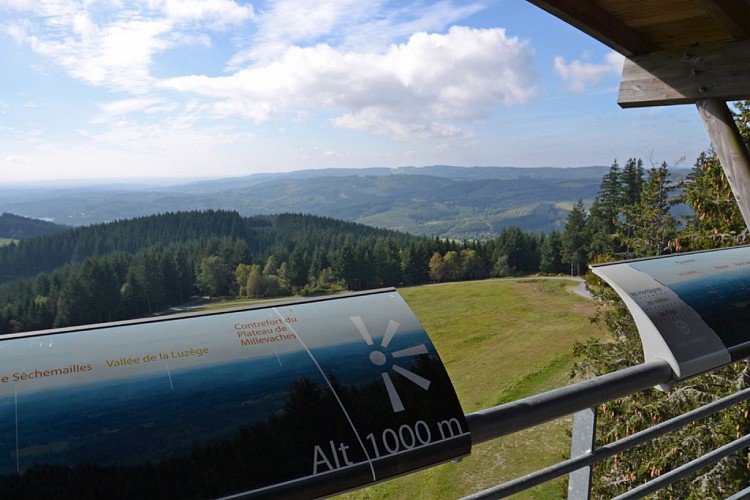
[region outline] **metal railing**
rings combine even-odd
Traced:
[[[672,370],[666,361],[656,360],[564,387],[466,415],[474,445],[574,414],[571,458],[516,479],[465,497],[470,500],[504,498],[570,473],[568,499],[588,499],[590,495],[590,467],[595,463],[623,452],[736,404],[750,400],[750,389],[743,390],[616,441],[595,449],[593,443],[596,421],[596,406],[657,385],[668,384],[672,376]],[[639,498],[665,487],[700,469],[750,445],[750,434],[714,450],[621,495],[617,499]],[[750,497],[750,487],[733,495],[731,500]]]

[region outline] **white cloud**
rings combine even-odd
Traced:
[[[598,64],[587,61],[575,60],[568,64],[562,56],[555,57],[554,62],[554,68],[559,77],[566,83],[566,88],[571,91],[578,93],[583,93],[587,86],[597,84],[605,78],[609,76],[620,76],[625,58],[617,52],[611,51],[606,54],[602,63]]]
[[[34,5],[34,0],[0,0],[0,8],[7,8],[11,10],[20,10],[18,11],[27,10],[32,10]]]
[[[329,0],[325,2],[312,2],[308,0],[281,0],[274,3],[270,9],[262,13],[261,17],[262,27],[259,34],[260,39],[266,41],[275,41],[282,40],[288,43],[314,39],[320,35],[329,33],[344,20],[349,23],[358,24],[369,16],[378,5],[384,3],[380,0],[364,4],[359,0]]]
[[[167,48],[169,44],[159,36],[169,33],[170,27],[167,23],[158,21],[128,21],[114,24],[96,32],[92,39],[82,38],[79,47],[57,46],[51,49],[59,62],[70,71],[72,75],[93,84],[106,84],[115,88],[137,93],[148,91],[151,82],[150,67],[153,55]]]
[[[340,113],[333,123],[342,127],[387,134],[403,140],[465,136],[455,122],[485,118],[496,105],[509,106],[526,102],[533,97],[535,76],[531,68],[531,55],[526,43],[507,35],[503,29],[479,29],[452,27],[447,34],[416,33],[406,43],[392,46],[384,53],[364,53],[344,52],[325,44],[305,48],[289,47],[274,62],[252,66],[226,77],[188,76],[163,81],[161,85],[180,91],[197,93],[215,100],[213,107],[218,116],[237,115],[261,122],[296,108],[327,109]]]
[[[251,46],[234,55],[228,64],[229,70],[238,70],[249,62],[262,63],[274,59],[291,45],[329,44],[345,51],[364,52],[378,51],[392,43],[404,40],[416,32],[442,32],[460,20],[487,8],[483,3],[473,2],[456,6],[452,1],[446,0],[430,3],[419,2],[412,4],[407,3],[397,8],[385,0],[371,0],[367,2],[356,0],[329,0],[325,2],[311,2],[307,0],[282,0],[274,3],[269,9],[260,12],[258,16],[258,31],[254,35],[243,37],[245,46]]]
[[[27,20],[18,20],[14,22],[9,22],[2,26],[2,30],[6,33],[19,45],[25,42],[27,35],[27,31],[30,24]]]
[[[254,17],[252,6],[242,6],[231,0],[138,0],[96,3],[85,0],[39,0],[34,2],[32,15],[7,23],[4,29],[16,42],[28,44],[34,51],[47,57],[55,64],[63,68],[72,76],[89,84],[139,94],[149,91],[154,80],[151,71],[155,55],[173,47],[195,44],[210,45],[210,38],[199,30],[214,30],[243,23]]]
[[[9,155],[3,160],[7,163],[14,164],[21,164],[25,163],[23,156],[19,155]]]
[[[165,0],[161,9],[167,14],[169,19],[179,22],[207,22],[214,29],[218,29],[227,25],[240,24],[255,17],[253,5],[239,5],[231,0]]]
[[[342,46],[356,50],[371,49],[389,44],[394,40],[405,40],[413,34],[421,32],[444,32],[449,27],[458,23],[463,19],[477,13],[486,8],[485,3],[475,2],[459,6],[449,1],[440,1],[433,4],[427,5],[410,6],[399,9],[390,9],[384,12],[382,16],[378,16],[347,31]]]
[[[153,98],[131,98],[100,104],[101,115],[92,120],[96,123],[106,122],[120,116],[138,112],[150,112],[155,109],[160,110],[171,110],[175,108],[172,106],[165,107],[164,100]]]
[[[279,0],[258,14],[258,32],[245,38],[244,45],[250,47],[237,53],[229,62],[229,68],[237,69],[249,61],[271,61],[290,46],[302,42],[313,42],[334,32],[342,32],[352,26],[358,26],[375,13],[384,0],[365,2],[358,0],[328,0],[324,2],[314,2],[307,0]]]

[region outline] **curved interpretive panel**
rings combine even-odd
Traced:
[[[669,256],[592,266],[592,271],[604,279],[620,294],[634,318],[642,340],[646,360],[663,359],[669,362],[673,369],[675,379],[680,380],[750,356],[750,247],[744,246],[702,252],[675,254]]]
[[[277,304],[272,306],[5,336],[0,341],[0,495],[4,498],[37,496],[160,498],[257,497],[317,497],[351,489],[468,454],[471,440],[461,408],[441,360],[421,324],[397,292],[391,289],[339,297]]]

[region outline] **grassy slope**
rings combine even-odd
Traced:
[[[0,247],[3,246],[7,245],[13,242],[17,241],[17,240],[6,238],[4,238],[0,237]]]
[[[601,337],[605,334],[588,321],[595,304],[571,291],[577,283],[558,280],[522,279],[447,284],[404,289],[400,291],[428,332],[447,368],[465,412],[469,413],[567,384],[571,365],[573,342],[592,337]],[[474,447],[471,455],[458,464],[449,463],[344,495],[348,498],[430,499],[457,498],[517,477],[565,458],[569,453],[569,431],[572,418],[567,418]],[[559,498],[564,497],[561,480],[540,486],[517,496],[521,498]]]

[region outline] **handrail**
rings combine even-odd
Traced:
[[[710,403],[631,435],[591,451],[587,453],[558,463],[519,478],[465,497],[464,500],[480,500],[500,498],[525,490],[623,452],[693,422],[707,417],[731,406],[750,399],[750,388],[748,388]],[[663,476],[675,481],[686,474],[672,476],[668,473]],[[655,486],[659,483],[655,480],[645,485]],[[731,453],[730,449],[716,459]],[[697,466],[690,471],[697,470]],[[630,490],[637,494],[637,490]],[[647,492],[655,491],[651,489]]]
[[[669,364],[663,360],[652,361],[532,396],[468,414],[466,418],[474,445],[541,424],[605,402],[620,398],[650,387],[669,383],[672,378],[672,370]]]
[[[750,435],[746,435],[742,437],[724,445],[698,458],[662,475],[655,479],[630,490],[622,495],[617,496],[614,500],[625,500],[641,498],[681,479],[692,473],[697,471],[709,464],[714,463],[725,457],[750,445]]]

